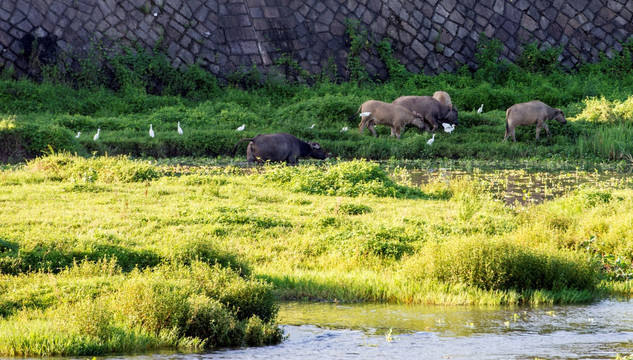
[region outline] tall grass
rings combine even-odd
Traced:
[[[623,101],[618,100],[610,101],[603,97],[599,98],[590,98],[583,101],[585,107],[581,113],[576,116],[575,121],[596,124],[591,132],[588,131],[577,139],[577,150],[580,155],[588,155],[610,160],[620,160],[631,161],[633,152],[633,97],[629,97]]]

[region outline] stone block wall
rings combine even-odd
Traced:
[[[597,60],[602,51],[608,55],[622,49],[621,43],[630,39],[633,33],[633,2],[625,0],[463,0],[382,0],[129,0],[0,0],[0,68],[12,66],[20,73],[28,73],[35,63],[51,63],[64,58],[85,56],[96,43],[132,45],[137,44],[150,49],[158,47],[166,53],[174,66],[197,63],[220,77],[254,65],[264,69],[273,65],[276,59],[285,54],[311,73],[319,73],[334,63],[343,78],[348,75],[346,69],[349,46],[346,34],[347,19],[359,21],[373,41],[389,38],[396,57],[412,72],[436,73],[455,70],[465,64],[473,67],[477,41],[483,32],[488,38],[498,38],[504,44],[503,57],[513,61],[520,53],[523,45],[530,42],[562,47],[561,63],[571,68],[580,62]],[[369,50],[360,55],[373,75],[384,78],[386,72],[376,53]]]

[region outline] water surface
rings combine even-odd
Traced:
[[[586,305],[527,307],[420,306],[372,304],[287,303],[281,308],[280,321],[288,337],[281,345],[259,348],[224,350],[185,358],[207,359],[461,359],[612,359],[619,355],[633,354],[633,302],[606,300],[594,304]]]

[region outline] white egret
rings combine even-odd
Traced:
[[[79,138],[81,134],[81,132],[77,132],[76,136],[75,137],[75,138]]]
[[[344,132],[348,131],[348,127],[347,126],[343,127],[340,131],[340,132]]]
[[[185,134],[184,133],[183,130],[180,125],[180,122],[178,122],[177,127],[177,132],[181,135]]]
[[[371,114],[371,112],[363,112],[358,115],[361,117],[370,116]]]
[[[434,142],[435,134],[433,134],[432,138],[427,141],[427,144],[430,145]]]
[[[314,128],[316,124],[313,123],[309,128],[312,129]]]
[[[455,129],[455,125],[450,125],[447,123],[442,123],[443,128],[444,126],[444,131],[448,133],[450,133]]]
[[[152,124],[150,124],[149,135],[152,138],[156,137],[155,136],[154,129],[153,131]]]
[[[477,111],[478,114],[481,114],[483,111],[483,105],[485,104],[481,104],[481,105]]]
[[[245,128],[245,124],[242,124],[241,126],[236,129],[236,131],[243,131]]]
[[[98,132],[94,135],[93,140],[96,141],[99,139],[100,133],[100,128],[96,131]]]

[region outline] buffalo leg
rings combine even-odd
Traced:
[[[504,138],[504,142],[510,136],[512,136],[513,141],[516,142],[515,133],[515,128],[508,128],[506,131]]]
[[[543,127],[545,130],[548,137],[551,137],[551,133],[546,123],[543,123]]]
[[[375,126],[375,125],[372,120],[368,125],[369,126],[367,126],[369,130],[370,130],[374,137],[377,137],[377,134],[374,128]]]

